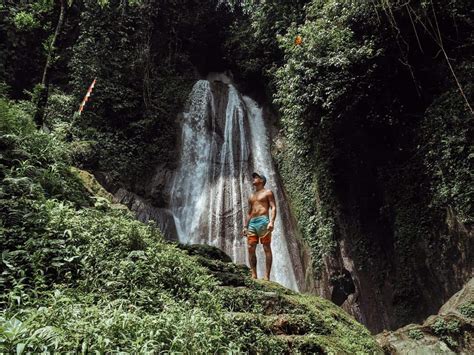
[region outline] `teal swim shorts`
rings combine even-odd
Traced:
[[[250,219],[248,226],[248,230],[249,234],[258,236],[259,238],[266,234],[267,232],[267,227],[270,221],[269,220],[268,216],[265,215],[256,217]]]

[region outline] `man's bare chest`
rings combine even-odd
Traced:
[[[258,193],[260,194],[256,194],[252,195],[251,199],[250,199],[252,203],[265,204],[269,203],[268,202],[268,197],[266,193]]]

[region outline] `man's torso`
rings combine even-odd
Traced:
[[[262,191],[258,191],[251,195],[249,201],[250,199],[251,209],[251,218],[261,216],[268,215],[270,203],[269,205],[269,198],[270,190],[264,189],[260,190]]]

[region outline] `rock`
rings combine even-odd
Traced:
[[[455,354],[444,342],[440,342],[438,338],[431,336],[427,336],[423,338],[423,341],[419,340],[415,340],[406,335],[397,335],[391,332],[383,339],[378,339],[379,343],[387,354],[403,354],[418,355],[441,354]]]
[[[273,317],[270,327],[273,334],[278,335],[303,335],[312,331],[312,323],[309,317],[304,315],[281,314]]]
[[[263,353],[302,354],[325,354],[329,353],[338,354],[346,353],[377,354],[382,353],[369,331],[333,303],[316,296],[296,293],[275,283],[251,279],[247,275],[246,286],[242,287],[236,287],[220,286],[216,292],[223,302],[224,309],[229,320],[236,328],[237,333],[246,334],[255,333],[258,328],[262,337],[266,338],[273,345]],[[252,339],[249,338],[250,353],[262,353],[256,349],[252,349]]]
[[[148,179],[143,182],[144,192],[147,196],[151,200],[153,205],[159,208],[166,208],[170,197],[169,194],[169,181],[172,181],[174,171],[170,167],[168,163],[162,163],[155,167],[152,177]]]
[[[280,335],[279,338],[285,341],[289,348],[289,353],[317,354],[325,354],[326,352],[324,347],[322,347],[315,336],[290,335]]]
[[[84,186],[91,195],[98,196],[106,199],[112,203],[113,201],[113,195],[106,190],[96,179],[94,175],[84,170],[79,169],[74,167],[70,167],[71,171],[78,176],[81,180]]]
[[[411,324],[397,330],[389,332],[387,331],[377,335],[377,341],[387,354],[470,354],[474,353],[474,318],[472,310],[474,309],[474,277],[465,286],[465,287],[449,299],[440,309],[437,315],[429,316],[422,325]]]
[[[107,191],[102,185],[95,177],[95,176],[87,171],[75,167],[71,167],[71,172],[80,178],[83,185],[90,195],[91,195],[97,200],[103,199],[107,201],[111,208],[118,209],[122,209],[127,210],[127,206],[117,202],[112,194]]]
[[[341,306],[348,298],[351,294],[355,293],[355,285],[350,273],[347,269],[342,269],[339,273],[333,272],[330,279],[330,283],[332,287],[331,299],[336,305]]]
[[[176,245],[181,249],[185,250],[190,255],[196,257],[198,262],[209,270],[215,278],[219,280],[222,286],[235,286],[233,287],[245,286],[245,281],[250,274],[249,268],[244,265],[233,264],[231,258],[223,251],[215,247],[204,244],[195,244],[191,245],[181,244]]]
[[[474,303],[474,278],[472,278],[463,288],[449,299],[439,310],[438,314],[442,315],[452,313],[460,314],[460,308],[467,303]]]
[[[227,263],[231,263],[232,259],[224,252],[218,248],[209,245],[203,244],[194,244],[190,245],[180,244],[177,246],[182,249],[187,251],[189,255],[199,255],[210,259],[217,260]]]
[[[120,203],[127,205],[131,211],[135,213],[137,219],[143,222],[147,222],[153,220],[159,227],[167,240],[174,241],[178,241],[178,235],[173,215],[170,210],[156,207],[150,202],[144,198],[123,188],[119,188],[114,195],[114,200]]]

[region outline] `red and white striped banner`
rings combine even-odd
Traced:
[[[94,79],[87,92],[79,108],[79,109],[78,113],[81,114],[83,110],[85,105],[89,98],[90,97],[95,85],[96,81],[96,79]]]

